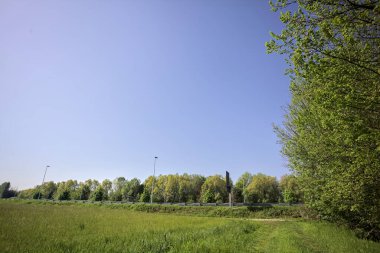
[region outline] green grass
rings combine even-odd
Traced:
[[[310,221],[255,221],[239,218],[211,217],[202,217],[135,211],[122,208],[110,208],[105,206],[83,205],[44,205],[32,203],[7,201],[0,201],[0,252],[108,252],[278,252],[380,252],[380,244],[368,241],[357,239],[351,231],[337,227],[332,224]]]
[[[314,217],[317,215],[311,210],[302,206],[276,206],[272,207],[254,206],[246,207],[242,206],[240,207],[212,206],[187,206],[169,205],[147,204],[142,203],[130,204],[121,203],[99,202],[67,201],[36,200],[35,200],[12,199],[3,201],[11,201],[17,203],[23,203],[43,205],[72,205],[88,207],[102,207],[114,209],[120,209],[151,213],[162,213],[184,215],[213,217],[248,218],[302,218]]]

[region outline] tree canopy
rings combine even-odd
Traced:
[[[286,26],[280,34],[272,34],[274,39],[267,43],[268,51],[287,54],[291,79],[290,89],[292,94],[292,99],[282,127],[274,127],[283,145],[282,152],[288,159],[289,165],[299,177],[299,181],[305,192],[305,199],[308,204],[318,210],[323,218],[344,221],[368,238],[380,239],[380,84],[380,2],[376,0],[344,0],[340,1],[328,0],[315,1],[309,0],[280,0],[271,3],[274,11],[281,10],[281,20]]]
[[[275,177],[268,176],[261,173],[252,176],[252,180],[250,184],[246,187],[245,193],[249,202],[257,202],[264,203],[273,202],[277,202],[279,199],[280,194],[279,193],[279,188],[278,183]]]
[[[214,175],[207,178],[202,186],[201,193],[201,198],[202,202],[208,203],[209,202],[227,202],[228,195],[226,187],[226,182],[224,178],[222,176],[218,175]]]

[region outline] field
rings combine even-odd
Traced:
[[[380,252],[380,244],[368,241],[357,239],[351,231],[323,222],[292,219],[256,220],[245,218],[205,217],[170,214],[140,212],[131,210],[110,208],[103,206],[74,204],[70,205],[44,205],[24,202],[0,201],[0,252],[7,252],[116,252],[284,252]]]

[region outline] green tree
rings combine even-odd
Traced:
[[[105,190],[102,185],[98,185],[96,189],[95,190],[91,192],[90,199],[94,201],[100,201],[105,200],[106,195]]]
[[[159,175],[156,181],[154,178],[153,200],[155,202],[165,202],[165,190],[168,178],[168,175]]]
[[[164,197],[164,201],[167,202],[179,202],[179,198],[180,196],[179,191],[180,187],[179,183],[180,179],[178,174],[174,175],[168,175],[165,184]]]
[[[201,201],[205,203],[212,203],[216,202],[220,203],[227,202],[228,200],[228,195],[226,187],[226,182],[224,178],[222,176],[218,175],[214,175],[207,178],[202,186],[201,193]]]
[[[82,182],[79,185],[78,190],[79,194],[77,195],[79,195],[79,199],[82,200],[88,200],[90,198],[91,190],[90,185]]]
[[[52,181],[51,181],[44,183],[42,186],[41,194],[41,198],[49,199],[53,199],[53,197],[56,191],[57,191],[57,187],[55,183]]]
[[[142,184],[143,188],[143,190],[141,194],[140,195],[139,201],[142,202],[149,202],[150,200],[150,190],[149,192],[146,188],[146,185],[144,184]]]
[[[178,201],[181,202],[194,202],[192,194],[193,189],[192,186],[192,179],[190,175],[185,173],[185,174],[179,176],[178,181]]]
[[[35,189],[33,188],[29,189],[27,189],[19,191],[18,197],[24,199],[32,199],[35,191]]]
[[[193,174],[194,175],[190,175],[190,193],[187,201],[194,202],[200,202],[201,196],[202,186],[204,183],[206,179],[204,176]]]
[[[104,197],[103,195],[104,200],[108,200],[112,189],[112,182],[108,179],[104,179],[101,184],[101,185],[104,190]]]
[[[281,177],[279,184],[284,202],[289,203],[293,203],[302,202],[303,200],[303,193],[301,189],[299,184],[298,179],[295,175],[285,175]]]
[[[158,180],[154,177],[152,176],[148,176],[150,177],[146,178],[143,184],[143,192],[140,197],[140,201],[143,202],[150,202],[150,199],[152,191],[152,186],[153,182],[157,181]]]
[[[122,190],[123,199],[129,201],[138,201],[142,192],[143,188],[140,183],[140,180],[136,178],[134,178],[126,182]]]
[[[234,201],[237,202],[246,202],[247,198],[247,194],[246,191],[247,187],[252,181],[252,174],[248,173],[250,172],[245,172],[239,177],[233,189],[233,193]]]
[[[275,177],[268,176],[261,173],[252,176],[252,182],[248,185],[246,189],[247,199],[248,201],[256,203],[262,203],[277,202],[280,196],[278,183]]]
[[[54,198],[58,200],[70,200],[71,198],[70,193],[70,189],[66,183],[64,182],[61,182],[57,183],[57,190],[54,195]]]
[[[77,181],[78,180],[74,180],[70,179],[65,182],[65,187],[69,192],[70,199],[75,200],[73,199],[77,200],[80,199],[79,186],[79,185]]]
[[[191,175],[184,173],[186,174],[180,175],[178,177],[178,201],[181,202],[188,202],[192,203],[201,201],[200,200],[201,188],[206,178],[200,175]]]
[[[32,198],[35,199],[40,199],[42,195],[42,193],[40,187],[36,187],[31,193],[32,193]]]
[[[89,179],[85,181],[85,184],[89,185],[91,192],[96,190],[99,186],[100,184],[98,180],[92,179],[94,180]]]
[[[305,195],[305,201],[327,219],[344,221],[358,230],[362,230],[365,237],[380,240],[380,80],[380,5],[378,0],[349,0],[337,1],[323,0],[319,1],[303,0],[294,1],[282,0],[272,4],[275,10],[286,8],[280,16],[286,26],[280,34],[273,34],[274,39],[267,44],[269,52],[287,53],[290,66],[292,100],[282,128],[276,127],[277,134],[283,144],[282,151],[289,161],[289,166],[296,172]],[[293,2],[297,5],[294,9],[286,7]]]
[[[113,182],[112,187],[113,187],[111,192],[110,195],[110,199],[114,201],[121,201],[123,198],[123,194],[122,192],[124,187],[127,182],[127,180],[123,177],[117,177]]]

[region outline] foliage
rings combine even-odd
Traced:
[[[106,179],[102,181],[101,185],[104,191],[104,195],[103,198],[104,200],[108,200],[112,189],[112,182],[108,179]]]
[[[53,181],[49,181],[49,182],[43,184],[42,189],[43,194],[43,198],[49,199],[53,199],[53,196],[56,190],[57,190],[57,186],[56,185]]]
[[[57,184],[57,190],[55,194],[54,193],[54,198],[57,200],[70,200],[70,190],[68,186],[71,184],[66,184],[66,182],[60,182],[58,183]]]
[[[235,199],[236,202],[241,202],[245,203],[247,200],[247,194],[246,190],[248,185],[252,182],[252,174],[248,172],[245,172],[240,176],[236,182],[235,186],[233,189],[233,195]]]
[[[0,198],[8,198],[16,196],[16,191],[11,189],[10,188],[10,182],[5,182],[1,184],[0,189]]]
[[[78,192],[79,190],[79,199],[82,200],[88,200],[90,198],[91,190],[90,185],[86,183],[82,183],[82,181],[79,185]]]
[[[164,197],[164,201],[167,202],[179,202],[179,175],[177,174],[175,175],[169,175],[167,176],[167,180],[165,184]]]
[[[165,196],[166,185],[167,185],[169,175],[159,175],[157,179],[158,180],[154,180],[153,197],[153,201],[156,202],[164,202],[166,201]]]
[[[112,186],[112,190],[110,194],[110,199],[114,201],[120,201],[123,199],[123,195],[122,192],[124,187],[126,183],[126,179],[123,177],[117,177],[113,182]]]
[[[278,183],[275,177],[268,176],[260,173],[257,174],[252,176],[252,182],[248,185],[246,189],[246,193],[247,199],[251,202],[266,203],[273,202],[277,202],[279,198],[279,190]]]
[[[122,190],[122,192],[123,200],[132,201],[138,201],[143,190],[143,186],[140,184],[140,180],[136,178],[134,178],[129,181],[126,181],[126,182]]]
[[[284,202],[289,203],[295,203],[302,202],[303,200],[303,193],[301,189],[299,184],[298,179],[295,175],[285,175],[281,177],[279,184]]]
[[[22,199],[32,199],[35,191],[35,189],[31,188],[33,189],[27,189],[19,191],[19,192],[17,196]]]
[[[281,34],[273,34],[274,39],[267,44],[268,51],[289,54],[292,100],[285,119],[284,128],[275,127],[283,146],[282,152],[289,159],[289,165],[298,175],[305,194],[305,199],[309,205],[319,211],[324,218],[346,222],[355,229],[363,231],[364,237],[380,240],[380,80],[380,1],[374,0],[313,1],[309,0],[280,0],[272,4],[275,10],[282,9],[281,19],[285,26]],[[295,8],[289,7],[292,3],[297,3]]]
[[[218,202],[227,202],[228,200],[228,195],[226,187],[226,182],[223,177],[219,175],[215,175],[207,178],[202,186],[201,191],[201,201],[205,203]]]
[[[150,175],[142,184],[136,177],[129,180],[123,177],[119,177],[112,181],[106,179],[99,183],[99,181],[90,179],[79,183],[75,180],[70,180],[56,183],[52,182],[47,182],[42,186],[37,186],[32,189],[21,190],[18,197],[29,199],[46,199],[67,200],[84,200],[103,201],[107,200],[114,201],[141,202],[150,202],[152,187],[154,181],[153,201],[156,203],[166,202],[177,203],[196,203],[203,202],[207,203],[214,202],[228,202],[228,195],[225,188],[225,179],[218,175],[208,178],[207,183],[205,177],[200,175],[186,173],[181,175],[177,174],[163,175],[154,178]],[[245,191],[246,203],[254,199],[248,199],[246,189],[252,180],[252,175],[246,171],[238,180],[233,189],[234,202],[243,202],[243,197],[242,192]]]
[[[201,188],[205,180],[204,176],[196,175],[190,175],[186,174],[180,175],[177,174],[173,175],[161,175],[157,178],[154,178],[151,176],[146,179],[144,183],[144,189],[140,199],[141,202],[149,202],[152,186],[153,180],[155,183],[153,194],[153,198],[154,202],[196,202],[200,200]]]
[[[149,177],[145,179],[144,184],[143,182],[144,188],[142,195],[141,193],[140,200],[142,202],[149,202],[151,197],[153,181],[157,181],[155,180],[157,179],[152,176],[149,176]]]
[[[202,187],[206,179],[204,176],[198,175],[190,175],[184,174],[182,182],[185,180],[191,181],[189,183],[189,187],[188,191],[184,192],[183,190],[181,191],[182,195],[182,201],[187,202],[199,202],[201,197],[201,193]],[[185,188],[181,188],[181,182],[180,185],[180,190]]]
[[[91,192],[90,199],[94,201],[100,201],[105,200],[106,192],[102,185],[99,185],[95,190]]]

